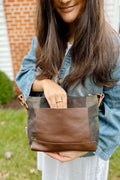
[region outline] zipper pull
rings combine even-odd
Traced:
[[[18,97],[18,99],[23,107],[24,105],[27,110],[28,110],[28,106],[25,100],[23,95],[21,93]]]

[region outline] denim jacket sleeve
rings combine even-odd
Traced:
[[[25,99],[26,101],[26,99],[29,95],[31,91],[31,87],[35,79],[36,65],[36,61],[35,50],[36,44],[35,40],[36,42],[36,36],[32,41],[31,49],[28,54],[28,55],[23,58],[22,64],[20,70],[16,76],[16,83],[19,88],[23,94]]]
[[[113,78],[118,79],[115,86],[114,87],[110,89],[106,88],[103,89],[103,93],[105,94],[105,98],[104,98],[102,103],[100,107],[99,120],[99,124],[100,128],[99,133],[99,141],[97,151],[94,153],[103,159],[106,160],[108,160],[111,156],[120,143],[120,55],[118,65],[115,69],[113,73]]]
[[[115,69],[113,73],[113,77],[118,80],[113,88],[110,89],[106,88],[103,89],[103,93],[105,94],[105,97],[102,102],[100,107],[99,118],[99,128],[100,126],[99,135],[99,140],[98,147],[95,153],[97,155],[101,158],[105,160],[108,160],[111,156],[120,143],[120,55],[119,58],[119,64]],[[20,70],[17,75],[16,78],[16,82],[18,86],[23,94],[25,99],[29,96],[31,91],[31,87],[36,77],[35,78],[36,70],[36,59],[35,54],[36,42],[36,38],[34,38],[32,42],[31,49],[28,54],[28,55],[23,58],[23,61]]]

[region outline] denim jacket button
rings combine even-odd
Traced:
[[[59,79],[58,82],[60,84],[62,84],[62,79]]]

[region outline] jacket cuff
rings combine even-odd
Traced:
[[[35,79],[35,76],[31,76],[31,78],[29,78],[29,80],[27,82],[25,91],[23,91],[23,94],[25,101],[27,98],[30,94],[32,85]]]
[[[99,146],[96,151],[97,152],[93,152],[94,154],[98,156],[102,159],[106,161],[110,158],[110,155],[106,154]]]

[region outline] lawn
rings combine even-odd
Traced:
[[[25,110],[2,110],[1,108],[0,113],[0,179],[13,180],[41,180],[41,174],[38,170],[37,172],[36,161],[36,152],[32,152],[29,148],[28,144],[27,143],[28,141],[25,130],[25,127],[27,123],[27,115]],[[11,152],[12,154],[11,158],[6,160],[5,155],[6,152]]]
[[[25,132],[25,127],[27,124],[27,114],[25,110],[24,109],[16,110],[9,109],[5,110],[6,109],[0,109],[0,179],[11,180],[41,180],[41,172],[37,171],[36,162],[36,152],[33,152],[29,149],[27,136]],[[109,176],[108,180],[120,180],[120,146],[115,152],[110,161],[110,165]],[[11,152],[12,154],[10,158],[8,160],[5,156],[6,151],[7,152]]]

